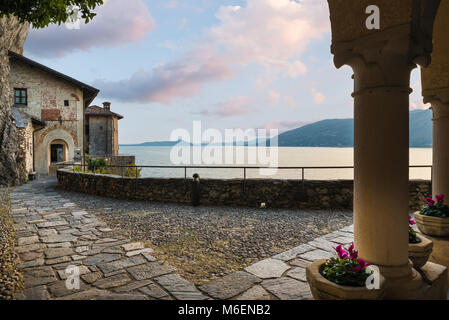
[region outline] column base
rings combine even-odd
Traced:
[[[386,281],[385,292],[385,299],[392,300],[446,300],[448,297],[449,284],[448,283],[448,269],[444,266],[429,262],[427,263],[419,270],[413,268],[410,260],[408,265],[394,267],[388,266],[379,266],[381,274],[385,277]]]
[[[429,258],[429,261],[446,267],[449,268],[449,237],[442,237],[430,236],[426,234],[424,236],[433,242],[433,247],[432,252]]]

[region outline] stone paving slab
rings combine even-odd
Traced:
[[[52,189],[55,182],[48,179],[42,179],[17,188],[11,194],[11,213],[18,231],[16,250],[22,261],[21,267],[24,274],[26,288],[18,295],[18,299],[41,300],[51,299],[102,300],[169,299],[192,300],[220,299],[259,300],[282,299],[291,300],[312,298],[305,276],[305,267],[315,260],[334,256],[333,249],[339,244],[349,244],[353,238],[353,226],[338,230],[249,266],[245,270],[236,272],[197,287],[177,274],[175,268],[160,262],[151,255],[153,249],[140,242],[131,242],[102,222],[96,219],[95,215],[78,207],[68,199],[62,197]],[[78,267],[80,285],[79,289],[68,289],[65,282],[71,274],[65,269],[70,266]]]
[[[105,300],[186,299],[208,299],[194,285],[174,273],[176,269],[166,264],[160,263],[149,254],[153,252],[153,248],[146,248],[144,244],[131,242],[123,237],[120,233],[108,228],[104,222],[98,221],[94,215],[80,208],[75,204],[53,191],[54,181],[42,179],[17,188],[11,194],[11,214],[18,231],[16,250],[22,261],[20,267],[24,275],[25,288],[17,297],[22,300],[72,299],[91,300]],[[71,279],[73,269],[65,269],[70,266],[75,267],[79,276],[79,288],[67,286]],[[160,284],[149,278],[157,278]]]

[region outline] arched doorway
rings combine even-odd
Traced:
[[[62,162],[67,161],[67,153],[68,149],[67,144],[65,141],[59,139],[51,142],[49,146],[50,150],[50,155],[49,160],[50,158],[50,164],[53,164]]]
[[[64,140],[60,139],[56,139],[51,142],[48,147],[48,151],[49,153],[48,158],[48,162],[49,174],[52,175],[56,175],[56,171],[58,167],[58,163],[59,164],[63,162],[68,161],[68,145]]]

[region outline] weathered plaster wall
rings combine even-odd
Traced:
[[[0,19],[0,186],[19,184],[25,181],[26,174],[25,165],[25,157],[19,147],[21,143],[21,138],[12,118],[11,111],[11,104],[10,104],[12,93],[9,83],[10,73],[8,50],[20,53],[23,51],[23,45],[27,36],[29,28],[29,24],[20,24],[17,19],[4,17]]]
[[[100,116],[89,116],[89,154],[93,156],[118,155],[118,119],[114,117]]]
[[[263,201],[267,207],[280,208],[305,209],[351,209],[353,201],[353,180],[317,181],[306,180],[303,186],[301,180],[250,179],[245,182],[241,179],[218,180],[214,179],[201,179],[201,203],[205,205],[214,205],[235,206],[258,207]],[[185,203],[190,204],[191,200],[192,180],[144,178],[134,179],[108,175],[97,175],[82,173],[74,173],[67,170],[59,170],[57,174],[59,187],[68,190],[121,199],[145,200],[163,202]],[[430,181],[420,180],[410,181],[410,210],[417,210],[425,201],[425,197],[431,194],[431,186]]]
[[[88,118],[89,120],[89,154],[92,156],[101,156],[106,155],[107,145],[107,123],[110,117],[102,116],[93,116]]]
[[[21,110],[34,117],[46,122],[46,128],[40,131],[35,134],[35,158],[36,172],[44,174],[48,173],[48,167],[50,163],[50,151],[49,146],[53,140],[62,139],[67,143],[68,149],[67,160],[72,160],[75,148],[82,149],[83,137],[84,108],[83,103],[83,94],[81,90],[69,83],[44,72],[17,61],[11,60],[11,71],[10,84],[11,88],[26,88],[28,96],[28,105],[21,108]],[[69,100],[69,106],[64,106],[64,100]]]

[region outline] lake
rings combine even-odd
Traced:
[[[303,147],[282,147],[278,149],[278,167],[325,166],[353,166],[353,148],[325,148]],[[172,163],[170,159],[171,147],[120,146],[120,154],[125,155],[136,155],[136,165],[154,165],[171,166],[176,164]],[[305,172],[305,179],[327,180],[342,179],[353,179],[353,169],[327,169],[323,170],[307,169]],[[243,169],[220,169],[187,169],[187,176],[191,177],[194,173],[198,173],[202,178],[217,178],[222,179],[243,178]],[[273,175],[267,176],[261,175],[258,169],[247,169],[247,178],[301,179],[301,170],[279,170]],[[184,169],[162,168],[144,168],[141,173],[143,177],[155,177],[178,178],[184,177]],[[432,148],[412,148],[410,151],[410,165],[430,165],[432,162]],[[431,172],[431,168],[410,168],[410,179],[430,179]],[[234,161],[232,166],[237,166],[248,165],[247,155],[255,151],[255,147],[239,147],[244,149],[245,157],[244,164],[235,164],[235,153],[234,156]],[[232,155],[233,147],[225,147],[223,154],[229,153]],[[265,166],[258,161],[255,165]],[[270,148],[266,148],[267,155]]]

